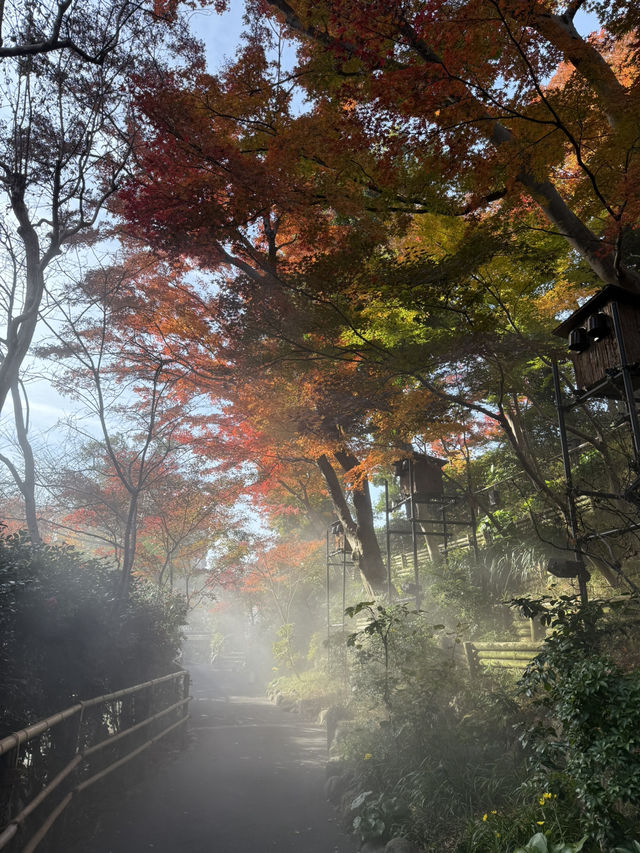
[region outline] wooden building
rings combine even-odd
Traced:
[[[447,464],[447,460],[415,452],[411,457],[399,460],[393,463],[395,477],[399,479],[401,492],[406,499],[413,494],[416,499],[436,499],[443,496],[443,482],[442,467]]]
[[[580,392],[589,392],[590,396],[613,398],[620,398],[623,394],[620,370],[627,365],[632,370],[634,387],[640,387],[640,295],[614,285],[608,285],[592,297],[554,330],[554,334],[567,340],[568,345],[575,372],[576,386]],[[619,324],[616,330],[616,308]]]

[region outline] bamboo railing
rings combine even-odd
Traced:
[[[124,689],[83,701],[0,739],[0,758],[5,767],[13,771],[13,786],[20,787],[21,806],[8,820],[0,832],[0,849],[33,853],[47,835],[58,818],[80,793],[144,751],[162,738],[185,724],[188,718],[189,676],[185,670],[176,672]],[[41,805],[50,798],[56,803],[46,816],[35,819]],[[145,737],[142,743],[132,743],[132,735],[144,732]]]

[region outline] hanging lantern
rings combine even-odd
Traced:
[[[568,349],[575,352],[584,352],[589,346],[589,340],[586,329],[579,327],[570,331]]]
[[[349,553],[353,550],[346,537],[344,528],[341,522],[337,521],[332,524],[330,529],[332,540],[332,553]]]
[[[598,341],[606,337],[610,334],[610,326],[608,316],[603,312],[598,312],[589,317],[587,323],[587,328],[586,333],[589,338],[594,341]]]
[[[488,490],[487,494],[488,504],[490,508],[495,509],[502,507],[502,499],[500,494],[497,489],[492,487]]]

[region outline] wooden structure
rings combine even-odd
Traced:
[[[385,485],[385,503],[388,586],[390,600],[392,596],[391,567],[391,535],[411,536],[413,556],[413,578],[412,589],[415,594],[416,608],[421,609],[421,589],[418,553],[420,539],[425,538],[432,556],[441,552],[446,563],[448,559],[448,549],[452,531],[459,526],[470,529],[473,542],[472,546],[477,551],[477,543],[475,535],[476,519],[472,506],[468,520],[462,520],[458,517],[452,518],[449,511],[464,502],[464,497],[445,494],[442,468],[449,460],[415,452],[410,455],[393,463],[394,474],[400,484],[400,498],[391,505],[389,501],[388,485]],[[391,527],[390,522],[391,513],[405,507],[409,528]]]
[[[579,391],[590,396],[620,399],[623,395],[622,370],[626,367],[633,373],[633,387],[640,387],[640,295],[610,284],[597,293],[554,330],[554,334],[567,339],[571,358],[575,372],[576,386]]]
[[[336,521],[329,528],[331,539],[330,543],[331,547],[329,554],[334,555],[336,554],[351,553],[353,549],[347,539],[342,522]]]
[[[441,498],[443,494],[443,484],[442,467],[447,464],[447,460],[419,453],[413,453],[411,457],[399,460],[393,463],[395,477],[399,479],[402,495],[406,498],[413,496],[417,499]]]
[[[614,285],[608,285],[592,297],[554,330],[555,335],[566,338],[575,373],[576,389],[572,400],[565,402],[562,394],[559,370],[556,362],[553,366],[554,388],[566,485],[568,517],[568,545],[575,555],[574,561],[553,561],[548,570],[559,577],[577,577],[582,602],[587,603],[587,583],[589,576],[585,566],[583,548],[576,509],[576,498],[579,493],[574,487],[565,417],[567,411],[591,398],[619,399],[625,401],[633,442],[634,466],[636,473],[640,472],[640,422],[637,409],[636,389],[640,388],[640,295]],[[617,495],[589,492],[593,496],[621,497],[638,505],[640,501],[640,477],[636,478],[623,494]]]
[[[0,850],[32,853],[40,845],[64,810],[88,788],[172,732],[184,726],[189,718],[189,674],[184,669],[168,675],[105,695],[82,701],[47,718],[0,739],[0,756],[5,766],[14,769],[13,784],[19,790],[8,801],[18,803],[19,811],[9,816],[7,824],[0,831]],[[45,817],[40,806],[49,801],[50,810]]]

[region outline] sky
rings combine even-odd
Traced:
[[[221,15],[216,14],[214,10],[197,10],[189,17],[192,30],[205,44],[207,60],[209,70],[214,71],[224,65],[225,61],[233,58],[243,27],[242,19],[245,9],[244,0],[230,0],[228,11]]]

